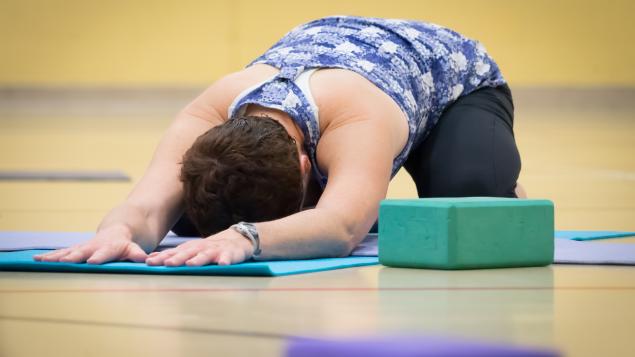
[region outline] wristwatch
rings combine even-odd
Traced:
[[[259,235],[255,225],[251,223],[245,222],[240,222],[229,227],[242,235],[249,240],[250,240],[254,247],[254,250],[252,256],[253,258],[257,258],[261,254]]]

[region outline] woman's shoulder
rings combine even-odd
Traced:
[[[208,115],[213,112],[224,120],[228,120],[227,115],[228,109],[236,97],[245,90],[255,85],[271,78],[279,72],[276,68],[268,65],[258,64],[230,73],[216,80],[197,97],[186,106],[185,110],[193,114]]]
[[[355,72],[344,69],[325,69],[316,72],[312,79],[311,88],[320,111],[320,115],[337,121],[355,117],[365,117],[369,119],[375,118],[380,119],[390,117],[406,120],[403,112],[393,99],[365,77]]]
[[[392,98],[363,76],[352,71],[344,69],[324,69],[316,72],[312,78],[311,87],[320,114],[320,130],[323,135],[327,133],[350,125],[367,124],[382,128],[382,136],[390,139],[386,141],[392,147],[396,157],[407,141],[409,133],[408,120],[406,115]]]

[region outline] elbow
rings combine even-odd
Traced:
[[[351,252],[355,249],[356,245],[352,239],[337,239],[336,243],[335,241],[333,252],[334,252],[334,257],[341,258],[350,256]]]
[[[348,224],[342,220],[338,220],[338,224],[337,233],[333,243],[334,243],[333,251],[336,257],[345,257],[350,256],[351,252],[356,248],[359,242],[363,237],[359,238],[359,227],[353,224]]]
[[[315,210],[321,212],[323,218],[322,222],[329,222],[319,234],[324,238],[329,237],[323,241],[326,245],[323,249],[328,252],[328,257],[349,257],[351,253],[365,237],[371,227],[363,223],[363,219],[359,217],[352,217],[339,210],[316,209]]]

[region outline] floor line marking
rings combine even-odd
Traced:
[[[0,320],[5,320],[25,322],[47,323],[62,324],[79,325],[84,326],[88,325],[100,327],[108,327],[125,328],[170,331],[175,331],[204,334],[243,337],[283,340],[295,337],[291,335],[265,332],[251,331],[234,331],[230,330],[180,326],[159,326],[129,323],[92,321],[65,319],[29,317],[12,316],[0,315]]]
[[[596,287],[572,286],[553,287],[545,286],[518,287],[510,286],[508,287],[391,287],[382,288],[364,287],[357,288],[345,287],[340,288],[336,287],[315,288],[309,287],[255,288],[116,288],[56,289],[4,289],[0,290],[0,294],[9,294],[32,293],[38,294],[47,293],[131,293],[176,292],[180,293],[215,292],[221,293],[224,292],[321,292],[382,292],[437,291],[512,291],[537,290],[635,290],[635,286],[600,286]]]

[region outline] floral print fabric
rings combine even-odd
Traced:
[[[230,117],[234,116],[242,106],[252,103],[281,110],[289,114],[304,132],[306,149],[317,171],[315,153],[320,134],[317,115],[312,109],[307,98],[294,81],[304,70],[314,68],[341,68],[353,71],[363,76],[391,97],[400,107],[408,119],[409,137],[407,144],[393,162],[393,176],[400,169],[411,149],[425,139],[430,129],[436,124],[444,110],[458,98],[483,87],[495,87],[506,83],[498,67],[480,43],[465,37],[451,30],[434,24],[415,21],[345,16],[336,16],[319,19],[296,27],[250,64],[263,63],[271,65],[281,70],[279,74],[238,99],[230,110]],[[325,186],[326,178],[316,171],[321,185]]]

